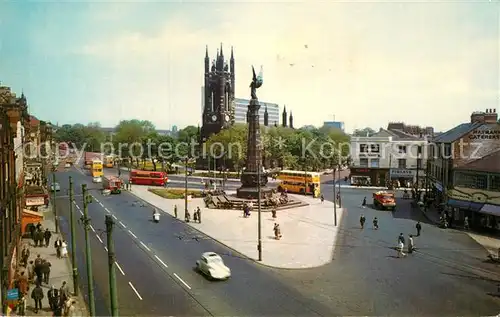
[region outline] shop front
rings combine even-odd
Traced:
[[[23,236],[31,231],[29,231],[30,226],[33,226],[42,221],[44,217],[42,213],[26,209],[24,209],[23,212],[22,216],[21,235]]]
[[[350,168],[350,177],[351,185],[358,186],[381,186],[386,187],[389,179],[389,169],[375,168]]]
[[[489,192],[466,188],[459,188],[457,187],[448,191],[448,199],[447,204],[451,211],[458,215],[457,217],[459,222],[463,221],[465,217],[468,217],[470,227],[477,230],[495,232],[500,229],[500,205],[497,205],[498,199],[495,200],[497,195],[491,197]]]
[[[416,173],[416,170],[406,169],[392,168],[390,171],[391,182],[393,186],[397,188],[401,187],[412,188],[415,181]]]

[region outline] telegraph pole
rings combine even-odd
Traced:
[[[84,210],[84,214],[82,218],[82,221],[84,225],[86,252],[85,251],[86,257],[87,278],[88,288],[89,306],[90,316],[95,317],[95,305],[94,290],[93,277],[92,264],[91,249],[89,235],[90,219],[88,216],[88,204],[91,203],[91,196],[87,194],[87,188],[86,184],[82,184],[83,202]]]
[[[107,236],[108,260],[109,280],[111,315],[114,317],[119,316],[118,303],[118,299],[116,283],[116,276],[115,267],[116,259],[115,261],[114,243],[112,235],[113,229],[115,223],[110,215],[105,215],[105,221]]]
[[[333,193],[334,211],[334,226],[337,226],[337,217],[336,200],[336,187],[335,180],[336,168],[334,168],[333,171]]]
[[[71,258],[72,266],[73,280],[74,292],[75,296],[78,296],[79,287],[78,284],[78,271],[76,263],[76,241],[74,212],[73,205],[74,200],[73,183],[72,178],[73,177],[69,176],[69,201],[70,199],[69,206],[70,217],[71,233]]]
[[[186,157],[185,160],[185,193],[184,197],[185,201],[185,212],[184,217],[186,220],[186,218],[188,211],[188,169],[187,171],[188,165],[188,157]]]
[[[341,187],[340,183],[341,177],[341,170],[339,165],[338,178],[339,176],[339,178],[337,182],[338,182],[338,197],[339,207],[340,209],[342,205],[341,200]],[[334,185],[335,187],[335,184]]]
[[[258,201],[257,199],[258,207],[258,261],[262,261],[262,238],[261,217],[261,165],[259,162],[258,167],[257,173],[258,187]]]
[[[56,200],[56,186],[55,188],[56,180],[56,176],[54,171],[52,175],[53,177],[52,184],[53,198],[53,210],[55,221],[55,232],[58,233],[59,233],[59,223],[57,215]]]

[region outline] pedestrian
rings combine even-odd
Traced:
[[[61,254],[62,242],[60,238],[58,238],[54,243],[54,247],[56,250],[57,258],[61,258]]]
[[[36,240],[37,240],[36,242],[36,246],[42,247],[43,246],[44,234],[42,230],[41,229],[37,229],[36,236],[37,237]]]
[[[34,262],[35,266],[39,264],[41,264],[43,259],[41,257],[39,253],[37,256],[37,257]]]
[[[76,311],[75,313],[76,308],[75,307],[76,301],[71,299],[70,299],[65,303],[64,316],[70,317],[75,316]]]
[[[364,229],[364,225],[366,221],[366,219],[364,215],[362,214],[360,217],[360,218],[359,222],[360,220],[361,229]]]
[[[177,218],[178,216],[178,214],[177,205],[174,205],[174,217]]]
[[[27,295],[28,295],[29,287],[29,283],[28,278],[25,273],[25,271],[22,271],[19,276],[18,278],[17,285],[18,283],[19,295],[21,297]]]
[[[30,282],[33,281],[34,275],[34,261],[29,261],[28,265],[26,266],[26,270],[28,275],[28,279]]]
[[[30,228],[29,226],[30,235],[31,239],[32,239],[34,244],[36,244],[35,234],[36,232],[36,228],[35,226],[31,224]]]
[[[25,316],[26,306],[26,295],[22,295],[19,300],[17,306],[18,312],[17,312],[19,316]]]
[[[362,202],[362,206],[365,207],[366,205],[366,198],[365,196]]]
[[[193,221],[196,223],[198,220],[198,215],[197,210],[194,210],[193,215]]]
[[[36,226],[37,231],[41,231],[42,230],[42,226],[40,222],[38,222]]]
[[[66,282],[67,281],[63,281],[59,291],[60,297],[60,303],[62,304],[66,302],[69,298],[70,294],[69,292],[69,288]]]
[[[43,266],[42,262],[39,262],[37,265],[35,261],[35,263],[34,272],[36,276],[35,284],[39,284],[41,285],[43,281]]]
[[[408,242],[408,254],[409,254],[413,253],[414,249],[414,244],[413,237],[410,233],[409,235]]]
[[[42,263],[42,269],[41,269],[43,276],[43,281],[45,284],[49,284],[49,281],[51,269],[51,264],[49,261],[45,260]]]
[[[35,308],[34,312],[37,313],[39,312],[37,311],[42,309],[42,300],[44,297],[44,295],[43,290],[39,284],[37,284],[33,290],[31,294],[31,298],[35,301]]]
[[[271,209],[272,217],[273,218],[277,218],[277,212],[276,207],[273,207],[272,211]]]
[[[47,228],[44,233],[45,247],[48,247],[50,242],[51,237],[52,235],[49,229]]]
[[[325,202],[324,201],[324,196],[322,193],[320,197],[321,203]]]
[[[470,229],[469,224],[469,219],[467,215],[464,219],[464,228],[465,230],[469,230]]]
[[[420,236],[421,229],[421,225],[419,220],[416,225],[417,235],[418,236]]]
[[[378,218],[376,217],[374,217],[373,222],[373,226],[375,230],[378,230],[379,226],[378,225]]]
[[[201,223],[201,210],[199,206],[197,208],[197,214],[198,222]]]
[[[22,262],[25,267],[27,266],[29,257],[30,256],[30,252],[29,248],[25,245],[24,246],[21,254],[22,260]]]
[[[67,246],[68,246],[65,240],[63,240],[61,244],[61,257],[67,257],[68,253]]]
[[[53,284],[48,292],[47,291],[47,296],[51,310],[54,312],[55,312],[60,302],[60,297],[59,290],[54,287],[54,285]]]

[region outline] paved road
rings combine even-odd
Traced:
[[[96,189],[92,194],[98,199],[89,206],[89,214],[94,229],[105,242],[104,225],[104,217],[108,209],[117,219],[118,227],[115,234],[116,255],[117,261],[124,273],[117,272],[121,315],[170,315],[183,316],[204,315],[225,316],[288,315],[303,316],[330,315],[336,311],[317,302],[314,295],[301,293],[275,276],[271,270],[253,263],[190,228],[183,223],[165,216],[158,225],[150,221],[152,209],[127,192],[121,194],[103,197]],[[107,252],[95,233],[91,232],[94,275],[98,307],[97,315],[109,315],[108,303]],[[193,270],[194,265],[201,253],[210,250],[220,253],[233,272],[232,278],[224,282],[210,282]],[[61,195],[65,195],[67,184],[63,179],[71,175],[75,183],[77,205],[81,207],[81,184],[86,182],[91,189],[99,186],[90,183],[90,178],[72,169],[68,172],[57,174],[61,187]],[[68,231],[67,197],[62,197],[58,201],[63,231]],[[83,249],[83,232],[79,227],[77,241],[79,250]],[[78,252],[80,272],[84,273],[82,252]],[[138,294],[131,288],[131,282]]]
[[[363,197],[367,196],[369,203],[372,190],[342,189],[343,206],[347,209],[341,225],[342,233],[339,237],[334,262],[321,268],[298,272],[276,272],[285,278],[301,281],[299,288],[303,293],[322,288],[317,300],[328,306],[336,305],[338,314],[344,315],[496,315],[500,310],[500,302],[497,294],[497,286],[500,282],[500,271],[498,266],[484,262],[486,252],[464,233],[452,230],[446,230],[424,223],[421,237],[414,239],[419,252],[403,259],[396,258],[393,248],[400,232],[405,234],[414,233],[416,220],[424,221],[422,213],[411,210],[409,201],[399,201],[399,207],[395,213],[360,207]],[[333,200],[332,185],[324,185],[322,189],[326,199]],[[359,224],[359,217],[362,212],[367,218],[368,228],[361,230]],[[371,221],[375,216],[379,218],[380,230],[371,229]]]

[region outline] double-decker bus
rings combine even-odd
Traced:
[[[114,156],[112,155],[108,155],[107,157],[106,155],[104,162],[104,166],[108,168],[112,168],[114,165]]]
[[[289,170],[283,170],[278,173],[277,179],[281,181],[278,187],[278,191],[285,191],[292,193],[296,193],[308,195],[313,195],[313,197],[319,197],[321,192],[320,189],[320,173],[314,172],[299,171]]]
[[[97,160],[96,159],[92,160],[90,171],[93,178],[93,182],[102,182],[103,170],[103,163],[101,160]]]
[[[140,185],[149,185],[164,186],[168,181],[167,173],[162,171],[151,171],[135,170],[131,170],[129,177],[130,183]]]

